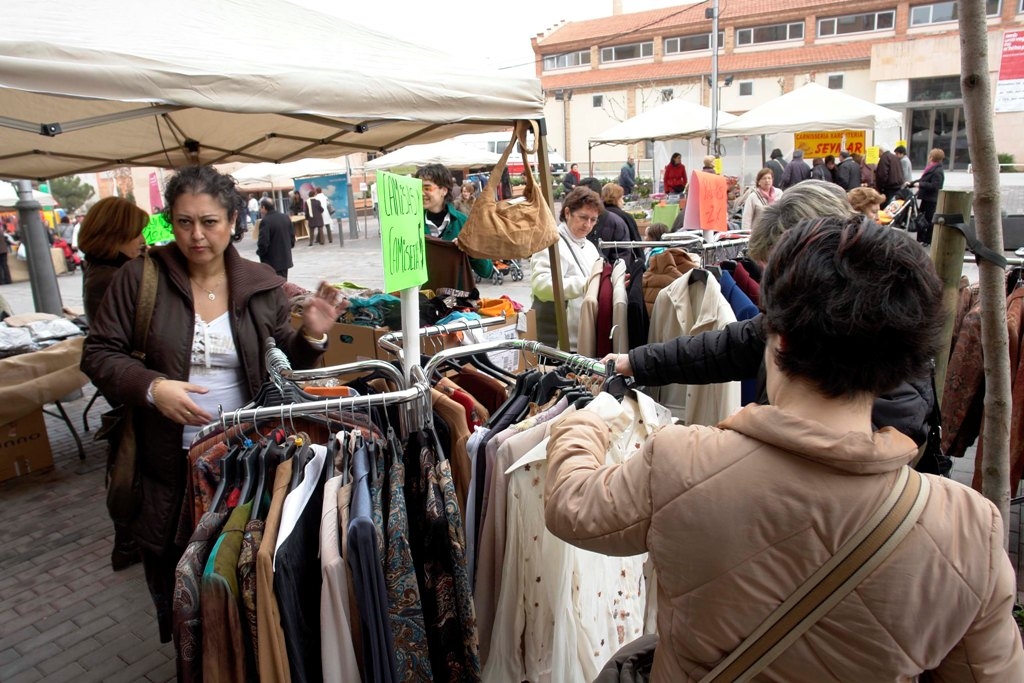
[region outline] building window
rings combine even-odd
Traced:
[[[954,100],[962,100],[962,94],[959,76],[947,76],[931,78],[911,79],[909,93],[909,102]]]
[[[711,49],[711,33],[669,38],[664,40],[663,49],[663,53],[666,55],[698,51],[705,51]],[[718,49],[722,51],[724,43],[724,32],[719,30],[718,39]]]
[[[818,24],[818,37],[824,37],[894,29],[895,10],[883,11],[849,15],[819,19]]]
[[[836,90],[842,90],[844,83],[844,78],[843,74],[834,74],[828,76],[828,88]]]
[[[736,32],[736,41],[739,46],[798,40],[803,40],[804,23],[800,22],[773,25],[739,29]]]
[[[672,100],[674,91],[671,88],[661,89],[661,102],[667,102]]]
[[[932,3],[911,7],[910,26],[918,26],[955,21],[958,19],[957,4],[954,0]],[[987,16],[996,16],[1000,14],[1001,8],[1001,0],[987,0],[986,5]]]
[[[739,96],[751,96],[753,92],[753,81],[740,81],[739,84]]]
[[[594,95],[592,98],[592,106],[595,108],[599,108],[603,106],[603,95]]]
[[[587,50],[543,57],[543,70],[553,70],[581,66],[590,64],[591,58],[590,51]]]
[[[653,56],[653,41],[646,41],[648,42],[636,43],[612,47],[602,48],[600,53],[601,63],[639,59]]]

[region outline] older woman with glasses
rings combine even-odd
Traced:
[[[595,262],[601,260],[601,256],[594,244],[586,238],[593,229],[604,208],[600,195],[585,186],[577,186],[563,200],[558,244],[560,272],[564,299],[567,306],[570,350],[576,350],[580,312],[586,283]],[[536,312],[539,341],[553,346],[557,344],[552,271],[548,250],[544,249],[531,257],[531,290],[534,298],[532,307]]]

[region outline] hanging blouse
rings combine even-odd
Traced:
[[[191,399],[208,414],[217,415],[217,405],[228,407],[239,407],[247,403],[248,393],[241,371],[241,364],[232,334],[228,312],[225,312],[207,324],[196,314],[190,360],[189,382],[206,387],[209,391],[205,394],[190,394]],[[201,427],[186,425],[183,430],[182,447],[187,449]]]
[[[484,672],[484,681],[557,681],[561,683],[582,683],[594,680],[601,667],[623,645],[643,635],[647,593],[643,575],[644,554],[632,557],[611,557],[585,551],[555,538],[545,527],[543,498],[547,437],[509,469],[506,557],[516,560],[505,562],[489,656]],[[584,409],[599,414],[613,434],[606,462],[622,462],[639,452],[645,439],[673,419],[668,411],[641,393],[633,393],[619,402],[602,392]]]

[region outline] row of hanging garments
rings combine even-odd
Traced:
[[[384,378],[358,380],[352,385],[263,395],[255,405],[282,405],[275,419],[239,425],[204,437],[190,448],[188,493],[177,530],[188,546],[177,568],[172,624],[180,681],[480,681],[477,633],[465,553],[464,502],[470,476],[465,446],[471,429],[488,418],[486,403],[496,408],[506,397],[505,384],[478,371],[468,370],[440,380],[428,394],[432,409],[401,436],[392,426],[403,420],[397,406],[292,416],[295,401],[325,400],[318,396],[389,396]],[[457,384],[473,386],[485,404]]]
[[[505,372],[472,349],[440,352],[445,362],[429,364],[430,384],[401,389],[401,371],[371,374],[331,386],[302,388],[279,378],[265,387],[250,410],[224,413],[221,425],[202,430],[188,453],[188,491],[177,534],[187,546],[177,568],[172,620],[179,681],[373,681],[584,680],[617,648],[644,633],[647,595],[643,558],[609,560],[584,556],[543,530],[543,461],[549,420],[570,409],[600,410],[619,435],[613,459],[631,456],[648,432],[672,419],[649,399],[596,376],[600,363],[548,349],[555,357],[573,360],[552,371]],[[562,578],[586,574],[586,585],[611,598],[574,609],[574,588]],[[599,645],[585,658],[573,642],[577,637]],[[485,669],[488,651],[499,654]],[[527,594],[535,606],[523,610]],[[546,614],[562,615],[551,625]],[[505,678],[511,669],[523,676]],[[414,412],[401,403],[413,400]]]
[[[760,267],[744,255],[713,261],[708,260],[731,253],[713,246],[694,249],[651,246],[646,265],[642,259],[633,260],[629,270],[622,259],[611,263],[599,261],[594,267],[589,278],[580,318],[578,349],[582,355],[600,357],[610,353],[623,353],[643,344],[667,341],[682,336],[720,329],[733,322],[757,316],[760,297]],[[684,423],[714,425],[737,410],[742,405],[756,400],[756,377],[746,381],[707,385],[674,385],[650,388],[651,396],[667,407]],[[616,242],[601,246],[615,253],[630,243]]]
[[[952,334],[949,361],[941,400],[942,452],[951,457],[963,457],[967,449],[977,441],[976,467],[971,486],[980,492],[984,444],[981,438],[985,393],[983,349],[981,335],[980,287],[963,276],[960,281],[958,306]],[[1010,496],[1016,496],[1024,470],[1024,268],[1017,266],[1006,271],[1006,319],[1009,343],[1012,406],[1010,420]]]

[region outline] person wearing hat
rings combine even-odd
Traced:
[[[787,189],[811,177],[811,169],[804,160],[804,152],[800,148],[793,151],[793,159],[787,164],[783,173],[781,187],[783,189]]]
[[[784,157],[782,151],[778,148],[774,148],[771,153],[770,158],[765,164],[765,168],[769,168],[772,172],[772,183],[775,188],[781,189],[782,185],[782,179],[785,169]]]
[[[841,186],[847,192],[861,186],[859,165],[848,150],[842,150],[840,153],[840,162],[835,169],[835,182]]]

